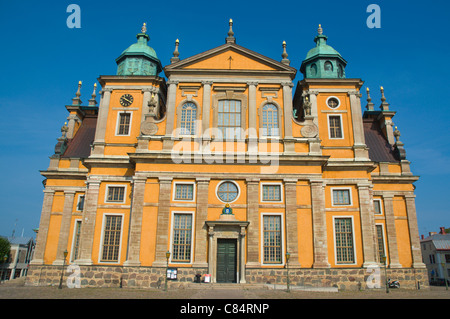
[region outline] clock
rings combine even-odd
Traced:
[[[133,102],[133,96],[130,94],[125,94],[120,97],[120,104],[123,106],[130,106]]]

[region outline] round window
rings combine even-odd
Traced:
[[[218,187],[217,191],[217,195],[220,200],[224,202],[230,203],[237,199],[239,191],[237,186],[235,183],[228,181],[224,182],[222,182]]]
[[[327,100],[327,104],[330,108],[334,109],[338,107],[339,107],[340,103],[339,99],[338,99],[335,97],[329,97]]]

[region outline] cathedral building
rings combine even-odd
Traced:
[[[412,174],[399,131],[393,124],[394,115],[381,87],[382,98],[379,106],[375,106],[361,78],[348,78],[345,70],[347,62],[330,44],[320,25],[314,40],[315,45],[307,54],[300,67],[302,79],[296,83],[297,70],[290,65],[285,42],[280,48],[281,60],[277,61],[237,44],[231,19],[225,44],[181,60],[178,39],[169,65],[163,67],[149,41],[145,24],[137,35],[137,41],[118,56],[116,75],[103,75],[98,78],[100,101],[96,101],[96,86],[87,104],[81,101],[81,81],[71,105],[65,105],[69,114],[47,169],[40,172],[45,178],[44,196],[35,254],[28,273],[27,285],[44,285],[59,282],[62,264],[78,266],[82,287],[157,287],[169,277],[169,287],[191,283],[200,275],[202,281],[214,283],[286,283],[287,268],[291,285],[331,287],[354,289],[367,286],[369,276],[385,265],[388,276],[399,280],[403,287],[414,288],[419,281],[423,288],[428,281],[421,255],[415,205],[414,183],[419,178]],[[361,89],[368,102],[362,108]]]

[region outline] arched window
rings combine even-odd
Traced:
[[[277,106],[273,104],[266,104],[263,106],[262,113],[262,122],[263,136],[279,136],[278,110]]]
[[[194,103],[190,102],[186,102],[188,103],[183,104],[181,112],[181,119],[180,123],[181,133],[183,135],[195,135],[196,125],[195,125],[197,117],[197,107]]]
[[[330,61],[326,61],[324,65],[324,70],[328,72],[332,72],[333,70],[333,66],[331,62]]]

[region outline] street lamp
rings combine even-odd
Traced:
[[[386,255],[383,255],[381,258],[384,265],[385,275],[385,283],[386,293],[389,293],[389,289],[387,276],[386,263],[387,259]]]
[[[287,251],[285,255],[286,257],[286,263],[287,279],[287,292],[290,292],[290,286],[289,271],[288,264],[290,257],[289,251],[288,253]]]
[[[168,252],[167,250],[166,255],[167,264],[166,269],[165,282],[165,286],[164,291],[167,291],[167,283],[168,269],[170,254],[171,254],[169,250]]]
[[[61,275],[59,286],[59,287],[57,288],[62,289],[62,284],[64,272],[65,265],[67,254],[68,256],[68,252],[66,249],[63,254],[64,254],[63,265]]]

